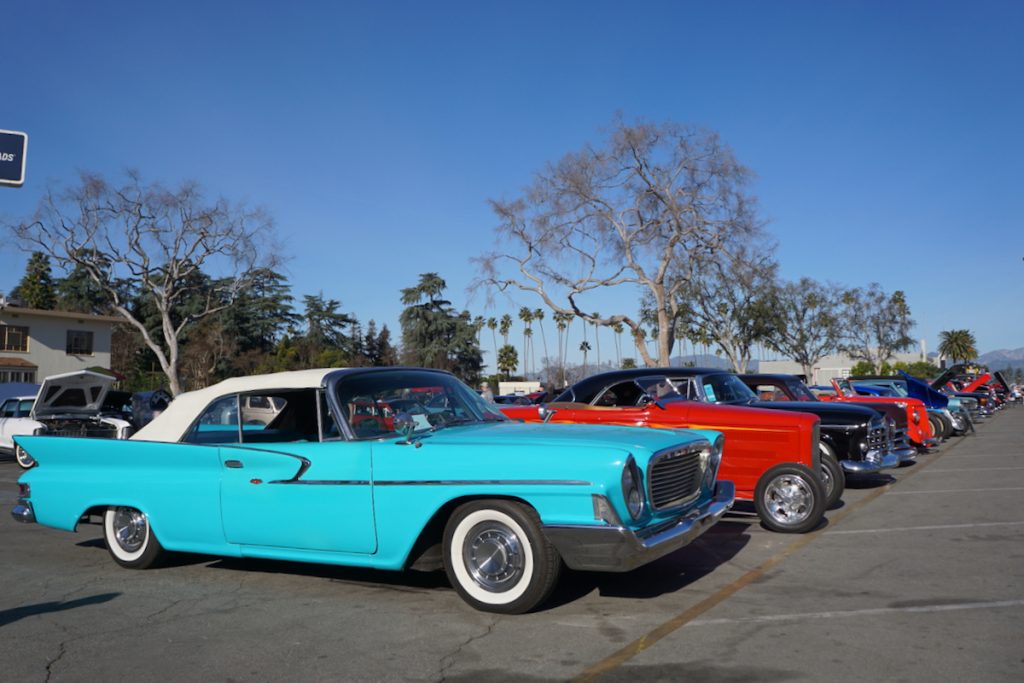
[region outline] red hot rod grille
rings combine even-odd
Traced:
[[[651,505],[654,510],[664,509],[684,502],[699,491],[702,474],[701,459],[701,449],[694,450],[676,450],[656,455],[649,466],[648,477],[648,488]]]

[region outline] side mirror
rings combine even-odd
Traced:
[[[405,439],[406,444],[412,443],[412,435],[416,428],[416,423],[411,414],[404,411],[400,411],[395,416],[393,420],[394,430]]]

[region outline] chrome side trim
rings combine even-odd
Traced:
[[[447,486],[470,485],[555,485],[580,486],[591,486],[593,482],[578,480],[382,480],[373,482],[375,486]]]

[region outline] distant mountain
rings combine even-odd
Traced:
[[[982,355],[978,358],[979,362],[985,365],[991,370],[1003,370],[1007,368],[1014,370],[1019,368],[1024,369],[1024,347],[1016,349],[1002,349],[988,352]]]

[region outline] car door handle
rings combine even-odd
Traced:
[[[238,460],[226,460],[224,463],[226,467],[236,469],[240,469],[244,467],[243,463]]]

